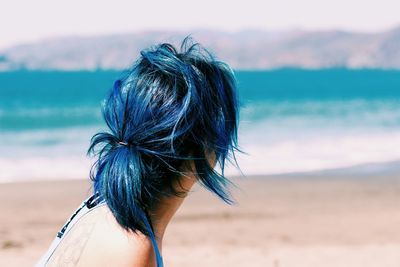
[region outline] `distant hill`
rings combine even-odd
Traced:
[[[218,58],[227,62],[237,69],[266,69],[284,67],[323,68],[327,67],[370,68],[400,68],[400,27],[376,33],[363,33],[339,31],[305,31],[297,30],[280,32],[246,31],[231,33],[207,30],[198,30],[193,32],[192,37],[216,54]],[[176,44],[186,36],[188,32],[176,32],[149,31],[137,33],[88,37],[70,36],[60,38],[46,39],[36,43],[19,45],[0,51],[0,70],[33,69],[87,70],[102,69],[122,69],[130,66],[138,55],[140,50],[153,44],[168,41]]]

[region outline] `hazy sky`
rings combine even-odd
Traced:
[[[319,30],[338,28],[339,29],[363,31],[377,31],[400,25],[400,0],[274,0],[248,0],[244,1],[226,0],[200,0],[196,1],[180,0],[140,1],[118,0],[107,1],[97,0],[0,0],[0,49],[18,43],[37,40],[48,37],[74,34],[79,35],[91,35],[96,34],[129,32],[150,29],[183,29],[204,28],[219,29],[233,31],[249,28],[272,30],[278,30],[296,28]]]

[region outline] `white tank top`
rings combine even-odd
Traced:
[[[83,201],[79,208],[71,215],[69,219],[64,225],[57,235],[44,255],[40,259],[36,264],[35,267],[45,267],[49,261],[51,257],[59,245],[64,236],[69,232],[79,219],[96,208],[106,204],[105,200],[98,195],[99,194],[95,194]],[[155,251],[157,263],[157,267],[163,267],[163,261],[159,251],[157,245],[151,226],[147,220],[146,216],[144,216],[146,226],[149,230],[152,243]]]

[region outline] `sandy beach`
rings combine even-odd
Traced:
[[[301,267],[305,266],[330,267],[396,267],[400,266],[400,176],[374,176],[366,177],[330,176],[262,176],[241,178],[236,181],[238,188],[233,191],[238,204],[233,206],[227,206],[202,188],[196,187],[171,223],[164,240],[163,255],[166,266],[234,266]],[[90,182],[81,180],[32,182],[0,184],[0,266],[32,266],[49,245],[59,229],[84,198],[90,194]]]

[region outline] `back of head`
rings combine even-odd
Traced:
[[[172,185],[183,176],[182,166],[194,166],[193,172],[200,183],[229,204],[231,201],[228,189],[229,182],[224,175],[225,160],[235,159],[234,153],[237,147],[238,105],[235,79],[232,70],[225,63],[215,60],[213,56],[198,44],[192,44],[188,37],[183,42],[179,52],[172,44],[164,43],[143,51],[132,67],[119,79],[115,81],[103,106],[103,115],[110,132],[100,132],[93,136],[88,152],[97,154],[98,158],[91,171],[91,178],[94,182],[94,190],[101,194],[120,225],[128,230],[139,231],[148,234],[143,224],[142,214],[158,202],[161,196],[183,194]],[[215,153],[215,158],[223,173],[216,172],[207,159],[209,152]]]

